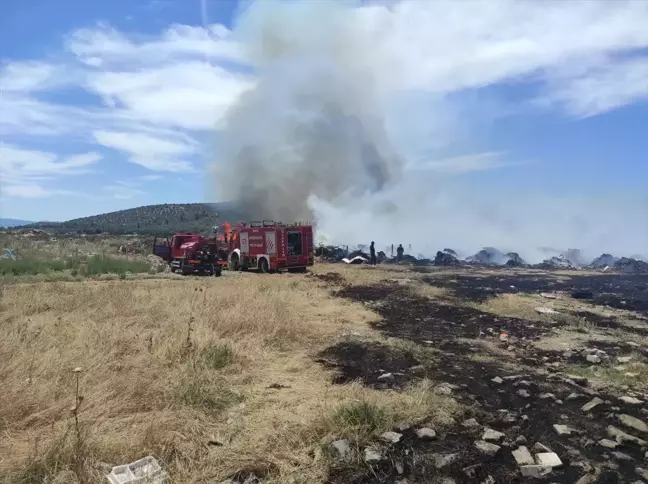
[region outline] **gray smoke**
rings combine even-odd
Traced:
[[[287,2],[268,1],[252,3],[234,28],[234,35],[244,46],[247,58],[255,70],[256,84],[226,113],[220,130],[214,180],[221,199],[240,201],[243,212],[254,218],[271,218],[286,221],[313,220],[308,201],[311,196],[333,203],[342,198],[355,197],[382,190],[398,177],[403,163],[388,141],[383,112],[385,87],[377,73],[381,54],[377,35],[355,25],[345,3],[332,1]]]

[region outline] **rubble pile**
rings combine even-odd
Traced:
[[[604,269],[608,267],[612,266],[616,263],[618,259],[610,254],[605,253],[595,259],[590,263],[588,267],[592,269]]]
[[[545,270],[571,270],[588,269],[638,274],[648,273],[648,263],[638,258],[625,257],[619,258],[605,252],[588,264],[579,249],[569,249],[562,254],[550,257],[537,264],[530,264],[526,261],[516,252],[503,252],[493,247],[485,247],[476,253],[462,260],[454,249],[446,248],[436,252],[434,259],[430,259],[421,254],[416,257],[409,254],[403,254],[401,258],[389,256],[383,251],[377,252],[377,263],[420,266],[431,265],[443,267],[474,266],[481,266],[511,268],[527,268]],[[356,250],[349,253],[348,248],[320,245],[315,252],[321,261],[332,262],[342,262],[356,264],[368,263],[371,257],[363,250]]]
[[[613,264],[613,268],[620,271],[624,273],[648,273],[648,263],[636,259],[623,257],[617,261]]]
[[[456,266],[460,265],[460,262],[456,256],[448,252],[444,252],[438,251],[435,256],[434,263],[435,266]]]
[[[500,265],[506,262],[507,258],[502,252],[495,248],[491,247],[486,247],[481,250],[472,256],[467,257],[466,261],[474,263],[477,263],[489,265]]]
[[[505,255],[509,258],[505,264],[508,267],[523,267],[527,265],[525,261],[521,258],[519,254],[515,252],[510,252]]]
[[[532,268],[541,269],[574,269],[576,268],[573,263],[562,255],[549,258],[538,264],[532,266]]]

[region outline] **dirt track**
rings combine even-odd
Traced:
[[[375,325],[385,336],[414,342],[421,351],[410,351],[384,344],[361,342],[339,343],[318,355],[320,363],[337,369],[335,383],[345,383],[357,379],[374,388],[399,388],[413,380],[427,377],[437,383],[439,391],[450,393],[467,408],[466,413],[450,428],[438,430],[436,441],[422,441],[410,430],[404,431],[401,441],[383,450],[386,456],[379,464],[367,465],[363,472],[343,466],[332,471],[329,482],[399,482],[443,482],[441,478],[450,478],[457,482],[519,483],[523,482],[602,483],[643,482],[636,467],[648,468],[648,434],[629,427],[619,420],[619,415],[627,415],[648,423],[648,388],[639,385],[633,389],[615,387],[593,388],[586,379],[569,375],[571,366],[585,361],[585,353],[541,350],[534,345],[546,336],[554,335],[561,325],[493,315],[470,307],[442,303],[416,295],[401,285],[385,282],[375,286],[347,286],[337,276],[322,279],[343,286],[333,290],[338,296],[371,305],[383,319]],[[448,288],[459,298],[481,301],[501,293],[586,289],[595,293],[590,305],[604,300],[611,306],[645,312],[648,308],[648,276],[587,276],[558,281],[550,275],[476,277],[462,274],[451,278],[426,276],[425,282]],[[530,450],[540,444],[559,455],[563,465],[538,480],[522,477],[511,452],[523,444]],[[602,350],[601,355],[612,360],[619,356],[648,357],[648,348],[622,341],[617,343],[590,342],[589,351]],[[486,427],[506,434],[496,443],[500,447],[495,455],[486,456],[475,447]],[[623,328],[616,320],[587,312],[578,316],[588,318],[597,329],[618,331]],[[611,449],[598,444],[603,439],[624,441],[615,428],[637,439],[638,444],[626,441]],[[456,454],[452,463],[438,469],[439,454]],[[571,436],[559,435],[554,424],[569,425],[574,431]],[[628,333],[648,336],[648,322],[645,327],[628,329]],[[602,401],[591,410],[585,411],[581,408],[596,397]],[[497,355],[488,355],[483,346],[485,342],[499,349]],[[468,428],[462,424],[473,417],[480,425]],[[630,404],[619,398],[629,396],[642,402]],[[499,341],[502,330],[508,333],[508,341]],[[380,377],[387,372],[391,373],[390,379]]]

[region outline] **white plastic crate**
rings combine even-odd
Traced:
[[[106,477],[109,483],[114,484],[165,484],[169,482],[168,474],[163,471],[155,459],[151,455],[131,463],[114,467]]]

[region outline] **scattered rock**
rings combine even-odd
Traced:
[[[551,308],[543,307],[537,307],[535,308],[536,312],[537,312],[541,314],[560,314],[559,312]]]
[[[539,465],[545,466],[553,468],[562,466],[562,462],[557,454],[553,452],[542,453],[536,454],[535,459],[536,457],[536,463]]]
[[[572,435],[575,431],[575,430],[566,425],[558,424],[554,424],[553,427],[558,434],[559,435],[564,436],[568,436]]]
[[[398,474],[401,475],[404,473],[404,465],[402,461],[396,461],[394,464]]]
[[[469,477],[470,478],[474,478],[476,475],[481,466],[481,464],[475,464],[468,467],[462,469],[465,475]]]
[[[643,401],[634,397],[628,396],[623,396],[618,399],[620,400],[627,404],[632,405],[639,405],[643,403]]]
[[[481,440],[475,442],[475,446],[482,454],[493,457],[499,451],[501,447],[497,445]]]
[[[586,398],[587,396],[583,394],[575,393],[570,393],[566,398],[567,401],[572,401],[574,400]]]
[[[486,428],[482,436],[482,440],[487,441],[493,441],[497,442],[502,440],[505,436],[505,434],[501,432],[488,428]]]
[[[529,398],[531,395],[529,391],[525,389],[521,389],[517,391],[517,393],[518,395],[523,398]]]
[[[514,443],[518,445],[522,445],[527,443],[527,440],[525,436],[523,435],[521,435],[517,437]]]
[[[427,427],[416,430],[416,434],[418,438],[423,439],[435,439],[436,437],[436,433],[434,429],[428,428]]]
[[[330,444],[337,452],[340,458],[346,458],[350,454],[351,450],[348,440],[344,439],[340,439],[335,441]]]
[[[453,390],[451,385],[446,383],[443,383],[434,388],[434,392],[438,394],[445,395],[451,395]]]
[[[609,425],[607,428],[607,432],[609,436],[615,439],[619,444],[623,444],[629,442],[637,445],[641,447],[648,446],[648,442],[644,440],[626,433],[616,427]]]
[[[597,443],[601,446],[609,449],[613,449],[617,447],[619,444],[615,441],[614,441],[607,439],[602,439]]]
[[[531,454],[528,449],[524,446],[520,446],[517,450],[512,451],[513,456],[515,459],[518,465],[522,466],[523,465],[533,465],[535,462]]]
[[[550,399],[555,401],[556,400],[556,396],[552,393],[543,393],[538,396],[539,399],[544,400]]]
[[[552,468],[547,466],[541,465],[526,465],[520,467],[521,475],[525,477],[542,478],[552,472]]]
[[[476,419],[472,418],[465,421],[464,421],[462,425],[467,428],[473,428],[480,427],[480,425],[477,421]]]
[[[592,410],[597,406],[603,403],[604,403],[604,401],[598,397],[594,397],[593,399],[582,407],[582,411],[587,412],[591,411]]]
[[[455,462],[459,459],[459,453],[448,453],[444,454],[436,453],[432,455],[433,460],[436,468],[440,469],[449,465]]]
[[[632,357],[630,356],[625,356],[623,357],[617,357],[617,361],[620,363],[624,364],[629,363],[632,359]]]
[[[390,443],[395,443],[399,442],[402,437],[402,434],[396,432],[390,431],[386,432],[385,432],[379,437],[384,441]]]
[[[648,470],[644,469],[640,467],[635,468],[635,472],[638,476],[647,481],[648,481]]]
[[[625,414],[617,415],[618,420],[624,425],[628,427],[636,430],[643,433],[648,433],[648,425],[641,420],[635,417]]]
[[[392,380],[394,379],[394,375],[391,373],[384,373],[376,378],[378,379],[376,380]]]
[[[601,362],[601,358],[597,355],[590,354],[586,356],[586,360],[591,363],[597,364]]]
[[[375,463],[380,461],[383,457],[381,453],[377,450],[369,447],[365,449],[365,459],[364,457],[365,462],[370,463]]]
[[[633,461],[634,459],[630,456],[629,455],[619,451],[615,451],[611,453],[617,460],[628,461]]]
[[[501,377],[497,376],[498,377],[494,377],[491,381],[498,384],[502,384],[504,381]]]

